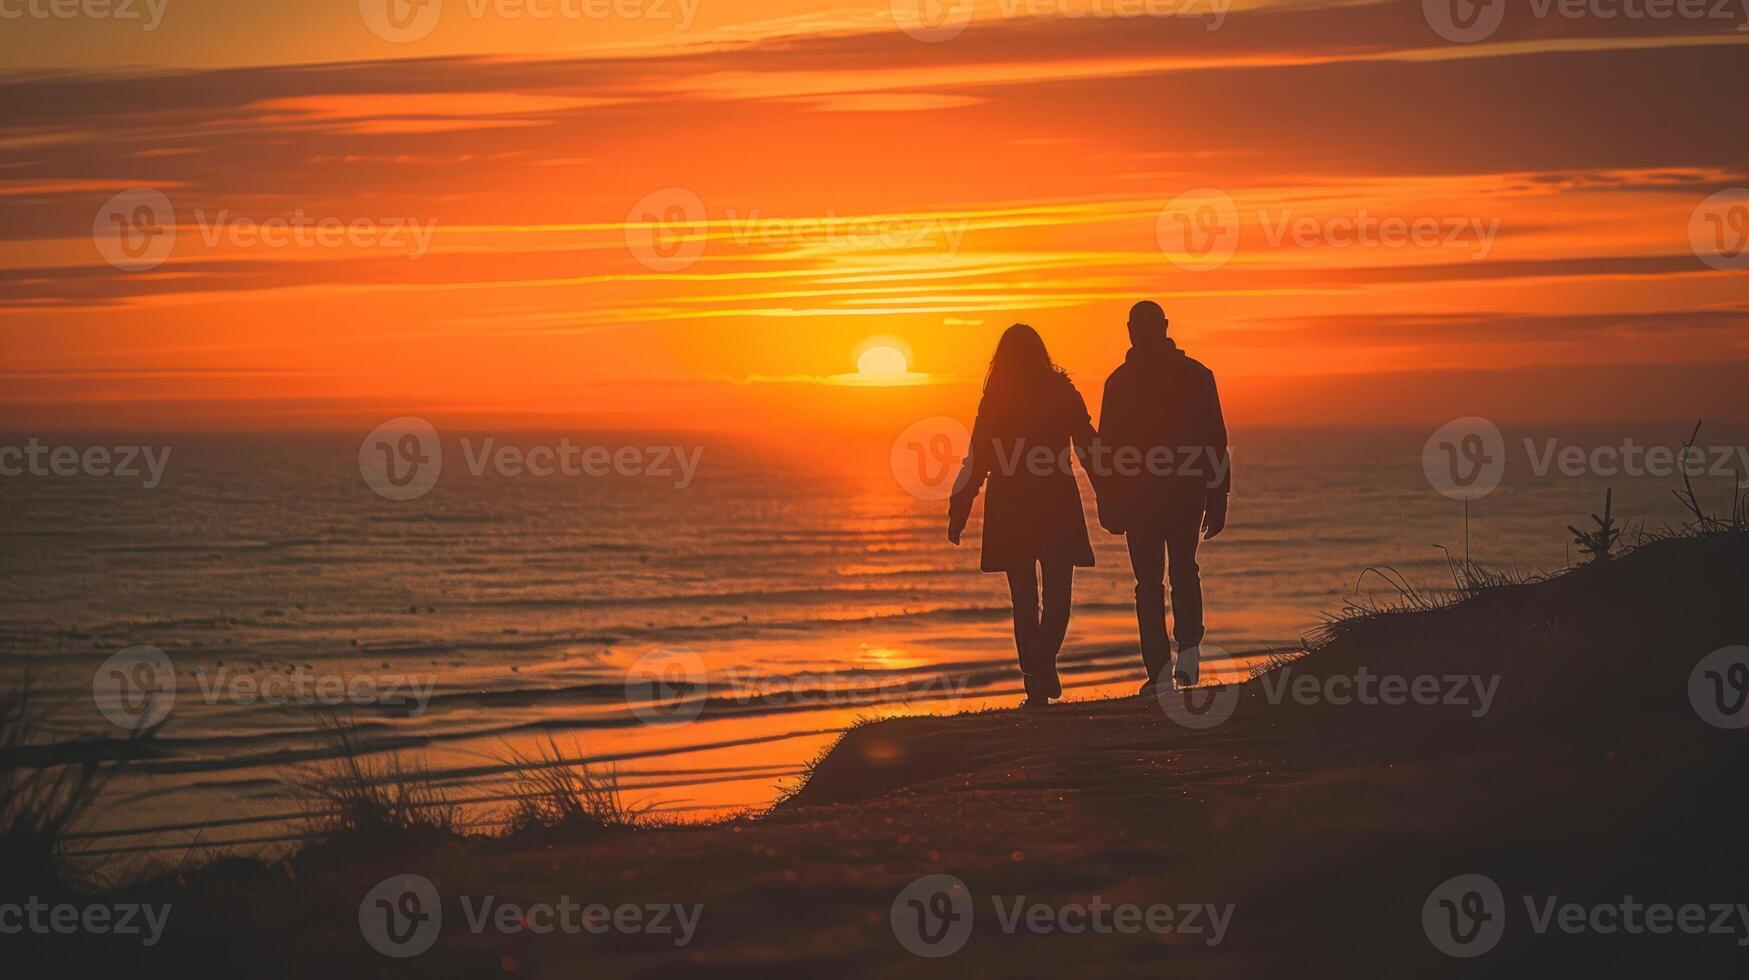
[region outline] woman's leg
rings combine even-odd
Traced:
[[[1054,696],[1060,696],[1061,690],[1056,671],[1056,659],[1065,638],[1072,605],[1073,564],[1051,564],[1043,565],[1043,599],[1035,669],[1045,675]]]
[[[1023,567],[1009,570],[1008,574],[1013,610],[1015,640],[1027,698],[1027,707],[1042,707],[1048,703],[1049,685],[1037,668],[1040,626],[1039,598],[1037,573],[1033,564],[1029,563]]]
[[[1037,647],[1040,620],[1039,589],[1035,566],[1030,563],[1022,567],[1008,569],[1007,575],[1013,609],[1013,625],[1018,658],[1023,672],[1031,672],[1033,668],[1034,652]]]

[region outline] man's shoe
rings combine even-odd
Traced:
[[[1201,654],[1199,645],[1180,649],[1172,673],[1174,685],[1179,689],[1195,687],[1199,683]]]
[[[1149,697],[1153,697],[1157,695],[1158,690],[1161,680],[1160,676],[1152,676],[1142,685],[1138,692],[1138,696]]]
[[[1061,698],[1064,693],[1060,676],[1056,669],[1052,668],[1044,676],[1045,693],[1051,698]]]

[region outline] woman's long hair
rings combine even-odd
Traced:
[[[1052,361],[1042,337],[1028,324],[1014,324],[1003,333],[992,356],[984,385],[984,398],[988,403],[1010,405],[1045,386],[1066,378],[1066,373]]]

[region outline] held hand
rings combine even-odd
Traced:
[[[951,522],[947,534],[947,538],[951,544],[958,546],[961,542],[961,537],[964,526]]]
[[[1223,494],[1216,494],[1208,497],[1204,519],[1204,540],[1212,539],[1218,536],[1225,528],[1227,516],[1227,496]]]

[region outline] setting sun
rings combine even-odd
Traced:
[[[908,364],[904,353],[892,347],[878,346],[867,350],[858,358],[858,367],[861,377],[871,381],[900,379],[908,373]]]
[[[939,384],[952,380],[946,376],[915,372],[910,367],[912,357],[910,343],[893,334],[865,337],[851,352],[857,367],[856,371],[830,376],[824,379],[828,384],[865,387],[894,387]]]

